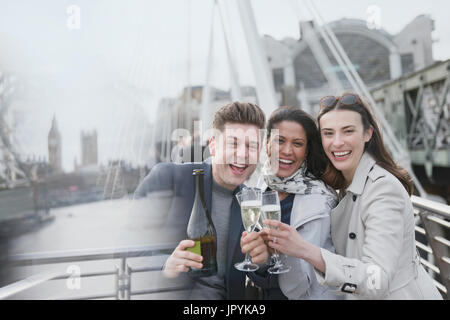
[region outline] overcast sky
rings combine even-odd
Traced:
[[[11,106],[16,122],[16,134],[23,154],[47,157],[47,136],[53,114],[56,116],[63,141],[63,168],[71,171],[75,157],[80,161],[80,130],[97,129],[99,140],[99,158],[104,164],[107,159],[128,156],[130,161],[140,155],[130,155],[129,144],[143,133],[136,130],[136,121],[152,121],[160,97],[177,96],[185,84],[202,85],[205,80],[211,25],[214,25],[212,85],[227,89],[230,85],[230,77],[227,66],[222,28],[217,10],[212,24],[213,0],[39,0],[0,0],[0,71],[17,76],[15,95]],[[379,9],[381,28],[394,35],[419,14],[429,14],[435,21],[433,56],[437,60],[450,59],[450,23],[448,16],[450,5],[448,1],[440,0],[421,1],[417,0],[376,1],[332,0],[316,0],[315,4],[327,22],[343,18],[356,18],[365,20],[369,17],[368,8],[374,4]],[[270,35],[278,39],[286,37],[298,38],[298,19],[310,19],[308,13],[298,0],[251,0],[259,33]],[[241,85],[254,85],[254,80],[236,6],[235,0],[219,1]],[[74,14],[70,9],[73,4],[81,10],[78,30]]]

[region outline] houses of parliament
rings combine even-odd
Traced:
[[[81,131],[80,139],[81,143],[81,162],[79,165],[75,157],[74,161],[74,170],[76,171],[82,168],[90,167],[94,167],[98,165],[98,155],[97,132],[98,131],[94,130],[90,132]],[[54,173],[59,173],[63,172],[62,165],[62,155],[63,149],[62,138],[57,126],[56,116],[54,116],[52,122],[51,128],[48,134],[48,159],[50,171]]]

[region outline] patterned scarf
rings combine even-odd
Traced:
[[[327,185],[321,180],[316,178],[315,176],[308,172],[306,172],[307,167],[305,159],[299,169],[290,176],[285,178],[279,177],[275,175],[270,167],[270,159],[267,159],[262,169],[262,171],[265,183],[273,190],[294,194],[322,194],[330,196],[337,201],[338,197],[336,191]]]

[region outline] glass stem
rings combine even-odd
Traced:
[[[276,249],[274,249],[274,254],[272,256],[276,266],[277,265],[280,263],[279,255]]]
[[[277,250],[275,248],[274,250],[274,254],[272,255],[276,266],[277,266],[281,263],[279,255]],[[274,240],[274,243],[276,243],[276,237]]]

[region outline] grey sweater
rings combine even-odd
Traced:
[[[213,180],[212,201],[211,205],[212,209],[211,216],[216,230],[217,238],[217,259],[218,271],[216,275],[198,279],[195,284],[191,294],[190,299],[200,300],[205,299],[213,299],[217,300],[226,299],[225,278],[226,254],[228,238],[229,221],[232,199],[233,195],[231,190],[226,189],[219,185]]]

